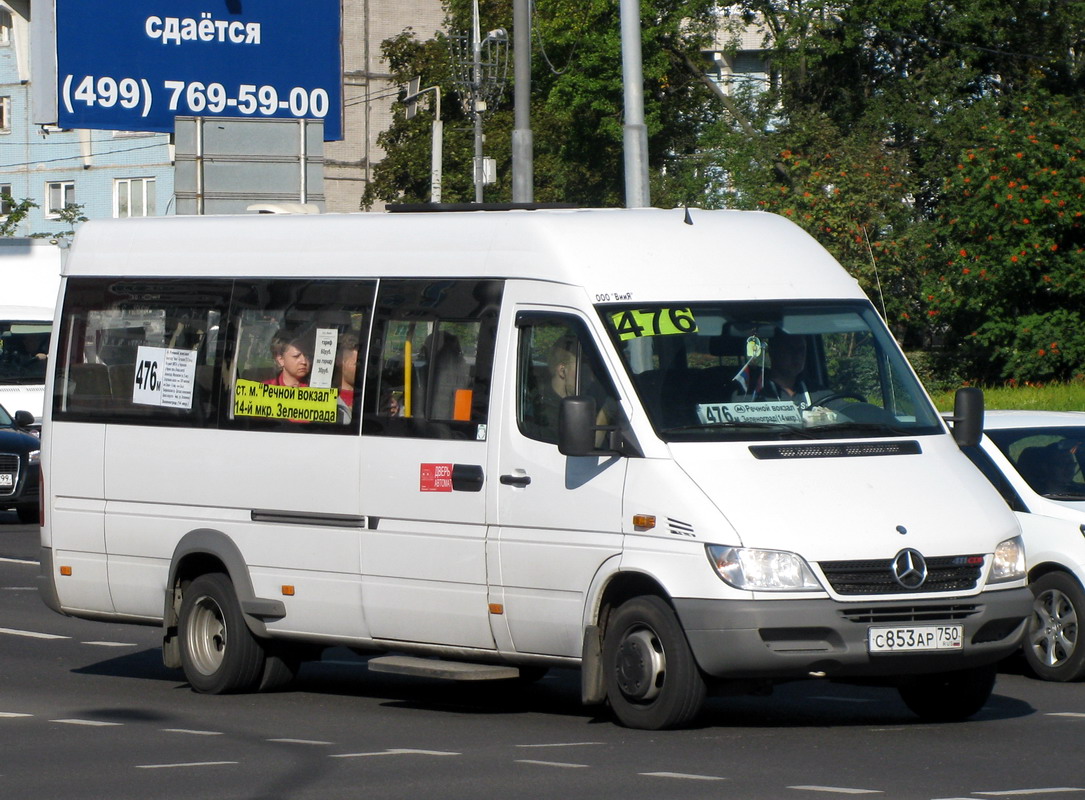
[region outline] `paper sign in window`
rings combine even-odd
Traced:
[[[138,346],[133,382],[132,402],[137,404],[173,408],[191,409],[192,405],[197,359],[197,351],[144,346]]]

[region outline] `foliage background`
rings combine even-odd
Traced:
[[[723,8],[702,0],[646,0],[640,5],[652,205],[766,210],[785,215],[810,232],[856,277],[907,349],[921,355],[921,370],[937,384],[1068,382],[1085,373],[1082,301],[1085,297],[1085,176],[1083,102],[1085,98],[1085,3],[1056,0],[854,0],[845,4],[802,0],[743,0]],[[616,207],[624,202],[621,58],[618,6],[613,0],[554,0],[533,7],[532,108],[535,201]],[[384,54],[396,80],[443,86],[445,128],[444,201],[471,201],[472,128],[458,99],[446,41],[405,32],[385,43]],[[428,200],[430,118],[424,111],[410,121],[400,117],[380,141],[389,155],[377,166],[364,203]],[[759,25],[771,68],[768,82],[722,94],[708,78],[713,37],[720,36],[737,50],[737,34],[750,23]],[[486,189],[486,201],[511,200],[510,147],[512,119],[511,87],[485,119],[486,155],[498,161],[499,181]],[[511,0],[481,0],[482,29],[512,28]],[[470,4],[463,0],[447,0],[448,31],[470,30]]]

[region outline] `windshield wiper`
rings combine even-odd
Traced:
[[[833,435],[842,432],[879,434],[908,436],[915,432],[885,423],[857,422],[846,421],[844,422],[837,422],[814,426],[806,429],[810,434],[820,437],[825,434]]]
[[[740,429],[771,430],[780,434],[792,434],[804,438],[815,438],[804,427],[779,423],[771,423],[752,421],[747,422],[737,421],[723,421],[703,424],[692,424],[673,427],[663,429],[660,433],[669,434],[691,431],[698,431],[724,429]]]

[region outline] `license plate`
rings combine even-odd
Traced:
[[[963,626],[959,625],[933,626],[872,627],[868,629],[868,652],[899,652],[961,649],[963,645]]]
[[[10,473],[0,473],[0,487],[12,487],[14,484],[14,475]]]

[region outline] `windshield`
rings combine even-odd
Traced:
[[[11,385],[43,385],[45,380],[46,364],[52,322],[40,321],[0,321],[0,384]]]
[[[600,311],[656,432],[665,440],[831,438],[862,436],[914,436],[944,431],[935,412],[879,317],[868,303],[854,302],[824,304],[780,302],[731,302],[600,307]]]
[[[1061,427],[1040,427],[1016,429],[995,429],[986,431],[987,435],[1011,462],[1023,478],[1036,493],[1051,499],[1085,501],[1085,428],[1073,426]]]

